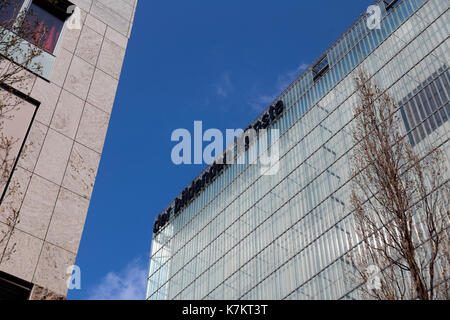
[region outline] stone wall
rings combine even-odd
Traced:
[[[20,183],[20,191],[12,205],[19,210],[19,221],[3,246],[11,251],[11,256],[0,260],[0,270],[35,284],[32,298],[53,297],[63,297],[67,294],[66,269],[74,264],[80,242],[113,105],[136,7],[138,0],[70,0],[81,9],[82,30],[64,29],[55,54],[56,58],[49,81],[33,76],[22,90],[40,103],[26,141],[27,151],[19,160],[12,179]],[[0,230],[9,231],[6,221],[10,208],[5,206],[6,198],[1,205]]]

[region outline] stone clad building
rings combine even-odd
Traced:
[[[41,55],[37,58],[41,65],[39,71],[29,67],[25,72],[28,76],[25,82],[12,88],[1,85],[2,94],[8,89],[20,102],[12,117],[3,119],[2,135],[14,137],[17,141],[9,155],[12,160],[12,174],[0,184],[1,200],[0,231],[0,298],[62,299],[67,295],[68,271],[75,261],[100,160],[125,54],[132,27],[137,0],[59,0],[56,5],[50,0],[13,0],[23,11],[32,10],[49,31]],[[15,15],[12,10],[2,9],[0,20]],[[0,75],[7,67],[3,62],[0,66]],[[18,218],[13,217],[18,211]]]

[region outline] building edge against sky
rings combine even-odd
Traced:
[[[30,96],[19,104],[23,112],[15,114],[13,118],[5,120],[5,129],[15,133],[22,147],[17,149],[14,169],[10,182],[1,188],[4,196],[1,206],[0,231],[8,235],[0,248],[13,253],[8,257],[0,255],[0,298],[61,299],[67,295],[70,270],[75,261],[101,156],[127,46],[130,36],[138,0],[60,0],[55,3],[45,0],[18,0],[12,2],[21,5],[23,10],[37,12],[40,23],[44,23],[50,31],[42,52],[38,58],[43,69],[33,71],[25,86],[18,87],[16,93],[19,97]],[[12,207],[19,210],[19,221],[12,231],[6,223]],[[13,182],[19,182],[20,188],[19,196],[8,199]],[[79,16],[79,27],[69,27],[69,14]],[[1,17],[16,18],[15,11],[6,8]],[[25,145],[27,153],[22,152]],[[78,8],[74,11],[72,5]]]
[[[280,172],[273,176],[261,176],[258,165],[229,165],[195,196],[191,202],[174,215],[175,199],[158,218],[153,234],[147,293],[147,299],[351,299],[359,297],[353,286],[346,281],[345,273],[349,268],[345,255],[352,250],[355,236],[349,204],[349,157],[352,147],[351,129],[353,117],[352,107],[357,101],[353,80],[359,68],[366,70],[401,106],[402,132],[419,152],[431,144],[440,147],[445,153],[448,167],[449,151],[448,145],[450,108],[449,38],[450,31],[449,2],[436,0],[398,0],[388,5],[383,1],[376,1],[382,10],[381,29],[369,30],[364,15],[274,101],[284,101],[284,113],[270,127],[280,130]]]

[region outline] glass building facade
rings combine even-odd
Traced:
[[[272,176],[261,175],[259,165],[229,165],[187,205],[176,215],[171,215],[165,225],[153,235],[147,294],[149,300],[168,299],[346,299],[358,298],[354,289],[345,279],[346,255],[354,248],[355,238],[352,215],[349,204],[350,158],[352,147],[353,106],[358,102],[354,84],[354,77],[361,66],[399,103],[402,122],[402,131],[416,148],[422,148],[428,143],[438,144],[446,153],[448,162],[450,74],[448,68],[450,51],[448,38],[450,31],[449,1],[435,0],[400,0],[387,7],[384,1],[378,2],[382,10],[381,29],[369,30],[364,15],[306,71],[289,86],[277,99],[283,101],[285,106],[283,114],[271,127],[280,130],[280,149],[279,172]]]

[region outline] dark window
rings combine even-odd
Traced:
[[[14,24],[14,22],[18,15],[23,4],[24,0],[1,0],[0,7],[0,24],[2,27],[9,28]]]
[[[49,53],[53,53],[54,51],[60,35],[65,21],[44,9],[39,2],[34,1],[30,7],[24,22],[30,30],[35,30],[29,36],[27,40],[40,47]]]
[[[313,78],[314,82],[318,81],[328,70],[329,69],[329,65],[327,56],[325,56],[312,68],[313,74]]]
[[[17,164],[19,155],[22,151],[35,114],[39,103],[4,84],[0,84],[0,101],[8,96],[11,98],[17,99],[18,104],[11,108],[6,108],[2,111],[7,113],[8,117],[3,118],[1,130],[2,135],[11,139],[11,142],[8,147],[0,148],[0,160],[2,161],[4,177],[0,183],[0,204],[4,201],[11,178]]]
[[[32,287],[32,284],[18,278],[12,276],[3,272],[0,272],[0,300],[28,300],[29,298]]]
[[[385,5],[386,11],[388,11],[392,10],[395,6],[397,4],[398,0],[383,0],[383,1]]]

